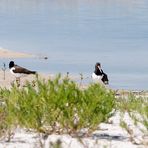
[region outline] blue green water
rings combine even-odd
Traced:
[[[110,87],[114,88],[133,89],[148,89],[148,31],[148,0],[0,0],[0,47],[6,48],[12,50],[34,54],[40,57],[44,56],[48,56],[48,60],[44,60],[39,58],[27,59],[0,59],[1,64],[4,62],[8,63],[11,60],[15,60],[18,64],[40,72],[51,73],[57,73],[59,72],[64,73],[69,72],[73,75],[79,75],[79,73],[83,73],[85,77],[90,77],[92,72],[94,71],[94,66],[96,62],[101,62],[104,70],[108,75],[110,80]]]

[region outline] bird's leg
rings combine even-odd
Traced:
[[[20,78],[18,78],[20,77],[16,78],[16,83],[18,88],[20,85]]]

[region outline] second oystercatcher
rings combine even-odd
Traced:
[[[15,64],[14,61],[10,61],[9,66],[9,67],[11,74],[15,76],[17,81],[20,81],[20,79],[23,75],[24,76],[31,74],[37,74],[37,72],[36,71],[32,71],[22,67]]]

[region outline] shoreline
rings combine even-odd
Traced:
[[[115,92],[115,96],[118,97],[132,95],[130,94],[137,96],[139,96],[148,97],[148,90],[129,89],[118,89],[112,88],[108,86],[106,88]],[[11,84],[15,81],[15,77],[11,74],[8,68],[7,68],[5,72],[5,80],[4,77],[4,72],[1,68],[0,71],[0,87],[2,88],[6,87],[7,88],[11,88]],[[80,86],[83,89],[87,88],[88,85],[92,83],[91,82],[87,84],[82,82],[82,84],[80,78],[73,76],[69,76],[69,78],[77,83],[79,87]],[[31,82],[37,78],[33,75],[28,75],[21,78],[21,83],[22,87],[24,85],[26,81],[30,81]],[[50,78],[53,79],[58,75],[53,74],[39,73],[39,78],[44,79],[46,80]],[[67,75],[63,75],[60,77],[64,77]],[[93,81],[92,82],[93,84]]]
[[[38,56],[35,56],[35,55],[23,52],[19,52],[7,49],[0,47],[0,57],[1,59],[6,58],[4,59],[15,58],[33,58]],[[148,95],[148,89],[133,89],[131,88],[127,89],[117,88],[113,88],[109,86],[108,88],[111,89],[116,92],[117,96],[119,95],[128,94],[132,92],[132,93],[137,95],[146,94],[147,97]],[[0,74],[0,84],[1,82],[0,86],[6,86],[10,87],[10,83],[11,83],[10,79],[15,79],[12,75],[8,75],[10,74],[8,69],[6,71],[6,78],[7,78],[9,79],[4,81],[3,80],[3,72],[1,67]],[[81,83],[81,81],[80,76],[76,75],[71,75],[70,78],[75,81],[79,83]],[[54,77],[57,75],[55,74],[48,74],[44,72],[42,74],[42,71],[40,75],[44,78],[50,77]],[[88,85],[90,83],[94,81],[90,81],[87,85],[85,81],[87,81],[85,77],[84,77],[82,81],[82,83],[84,86],[84,87]],[[32,76],[27,76],[25,79],[30,81],[31,79],[32,81]],[[43,56],[42,58],[44,59],[45,57]],[[10,82],[8,84],[8,80]],[[63,74],[62,75],[63,77]],[[65,75],[66,77],[66,74]]]
[[[22,52],[12,51],[14,50],[9,50],[4,48],[0,48],[0,58],[26,58],[33,57],[33,55]]]

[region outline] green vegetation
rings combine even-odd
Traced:
[[[129,95],[127,99],[126,98],[122,98],[118,99],[117,104],[116,102],[117,106],[117,108],[123,115],[126,111],[128,113],[131,118],[132,118],[135,125],[138,125],[138,123],[142,123],[146,128],[148,131],[148,98],[146,97],[136,97],[133,95]]]
[[[9,141],[11,137],[11,131],[18,126],[23,128],[32,129],[40,133],[45,133],[45,135],[55,133],[64,134],[62,133],[69,134],[75,136],[83,136],[83,128],[86,134],[90,134],[97,129],[98,125],[102,122],[108,121],[109,117],[112,116],[113,111],[119,111],[121,116],[121,125],[131,136],[131,140],[134,141],[134,137],[133,130],[124,119],[124,115],[127,113],[132,120],[135,126],[140,127],[140,130],[144,133],[146,133],[148,129],[148,97],[137,97],[133,95],[123,96],[122,95],[115,99],[115,94],[111,91],[95,83],[88,85],[85,89],[81,87],[82,83],[81,81],[80,86],[75,82],[69,79],[68,74],[64,79],[59,75],[54,79],[47,79],[49,80],[40,79],[37,77],[35,81],[30,82],[26,82],[25,87],[17,87],[17,85],[12,85],[11,89],[3,88],[0,89],[0,137],[7,133]],[[53,147],[60,147],[60,142],[55,145],[53,143]]]
[[[131,94],[127,97],[129,98],[122,97],[124,98],[118,98],[116,102],[118,112],[119,111],[120,111],[120,115],[121,121],[120,123],[121,127],[125,129],[130,136],[131,141],[135,143],[136,143],[134,139],[134,129],[131,128],[125,120],[124,122],[124,115],[127,114],[128,114],[132,122],[135,127],[136,128],[140,130],[143,134],[143,139],[145,135],[146,136],[147,136],[148,126],[148,98],[143,96],[136,96],[132,94]],[[141,143],[144,143],[144,141],[141,141]]]
[[[60,133],[76,134],[80,132],[83,128],[87,129],[88,134],[95,130],[100,123],[106,121],[110,117],[110,113],[115,105],[115,100],[113,92],[110,91],[97,84],[90,84],[86,89],[82,89],[78,87],[76,83],[72,81],[67,77],[63,78],[59,75],[54,79],[42,80],[36,79],[35,83],[26,82],[25,87],[19,88],[14,84],[11,89],[0,89],[0,95],[1,101],[3,105],[0,106],[0,131],[3,131],[5,129],[11,129],[17,126],[34,129],[38,131],[43,133],[50,134],[55,132]]]

